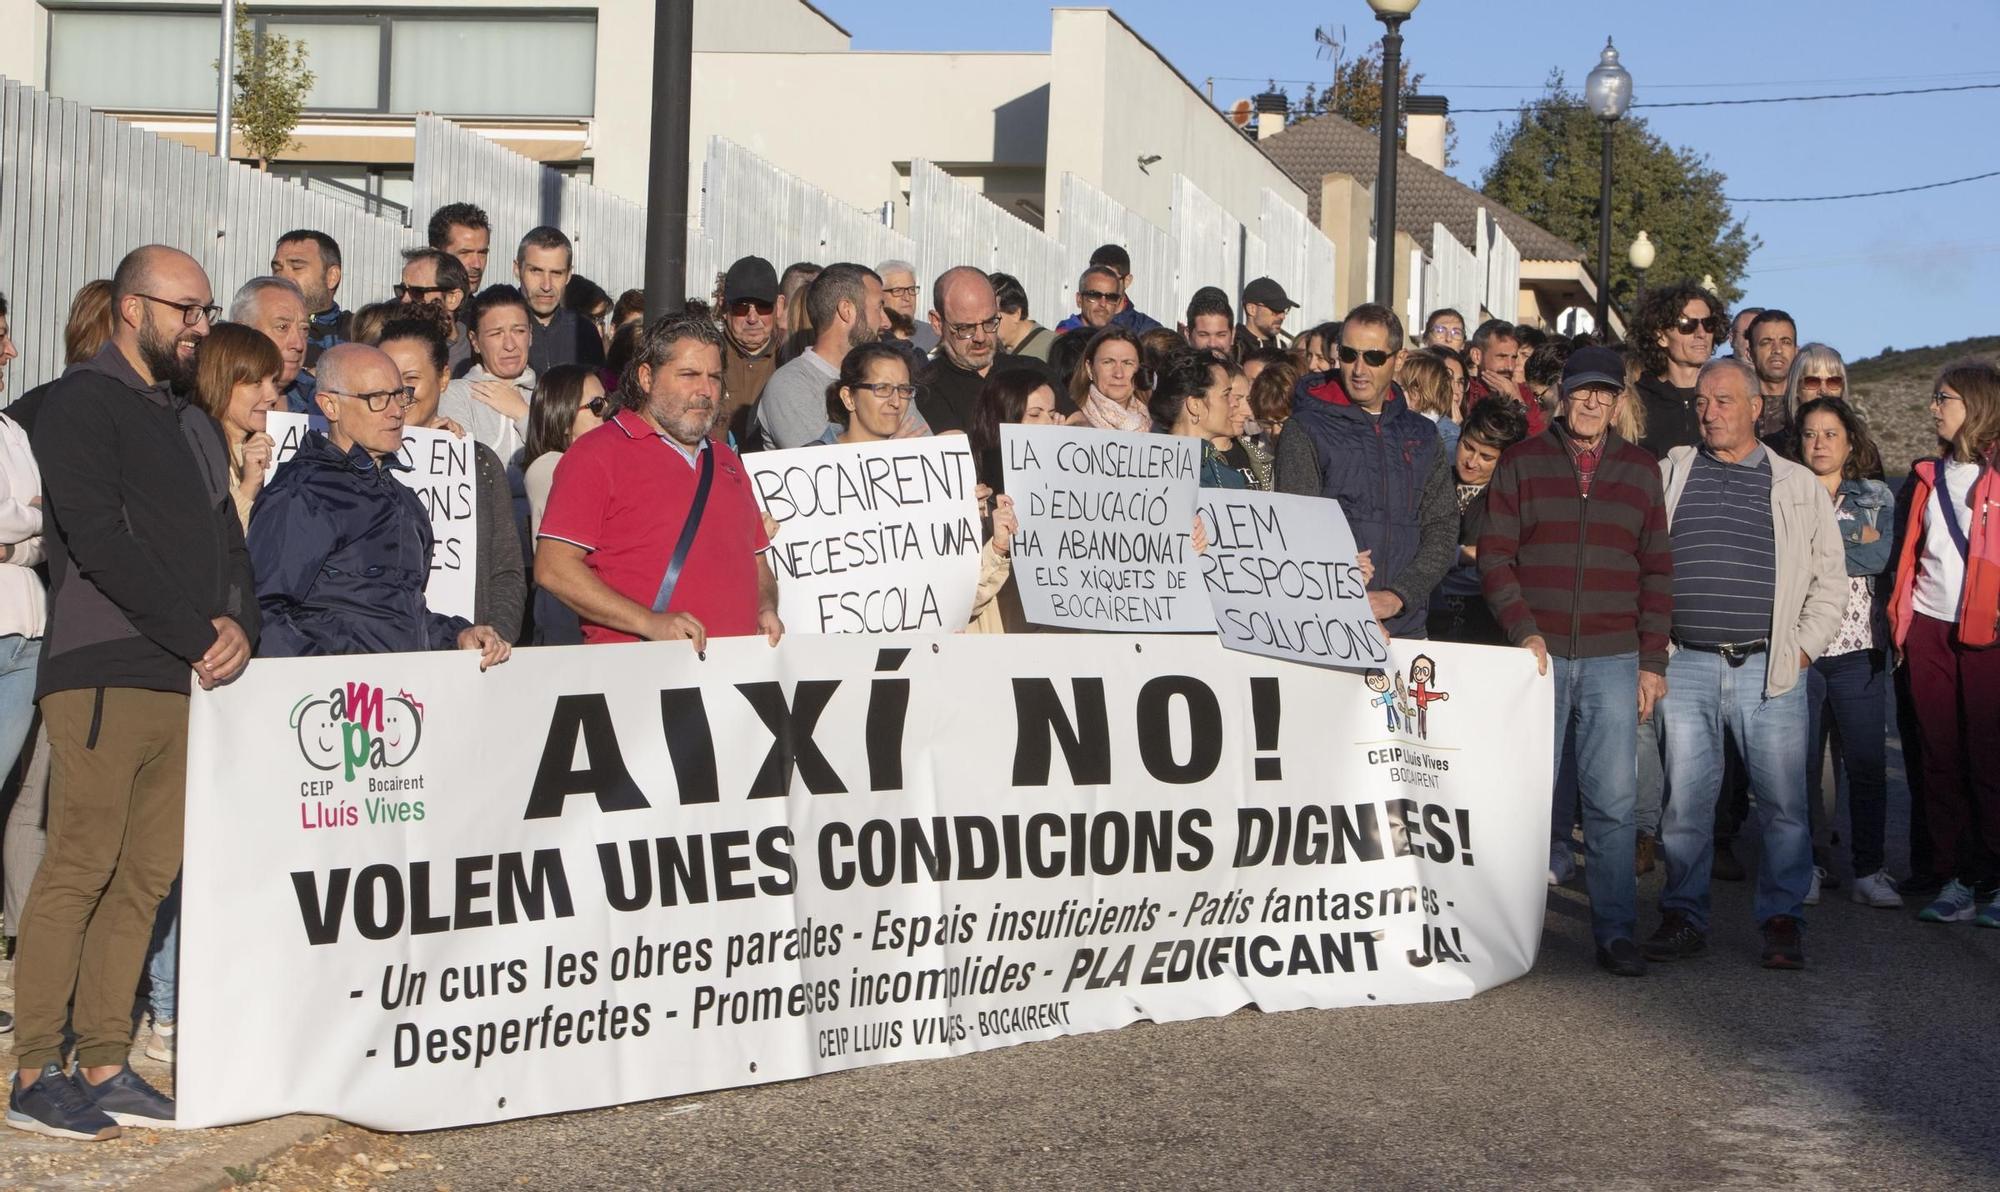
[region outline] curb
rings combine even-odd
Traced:
[[[236,1128],[227,1145],[204,1153],[188,1155],[147,1176],[148,1192],[217,1192],[238,1187],[236,1180],[228,1174],[227,1168],[254,1169],[296,1147],[342,1125],[336,1118],[293,1115]]]

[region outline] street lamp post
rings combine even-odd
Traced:
[[[1632,78],[1619,61],[1619,54],[1608,37],[1607,44],[1601,55],[1599,64],[1590,71],[1585,84],[1585,104],[1602,124],[1602,149],[1597,290],[1597,321],[1600,328],[1609,329],[1609,263],[1611,240],[1611,204],[1613,133],[1615,124],[1628,111],[1632,98]]]
[[[1645,230],[1640,230],[1629,249],[1629,260],[1637,276],[1637,288],[1635,301],[1642,301],[1645,293],[1645,274],[1652,265],[1656,256],[1656,249]]]
[[[1397,134],[1400,121],[1400,52],[1402,44],[1400,26],[1416,9],[1421,0],[1367,0],[1375,16],[1384,23],[1380,149],[1375,198],[1375,232],[1376,242],[1374,300],[1385,307],[1394,307]]]

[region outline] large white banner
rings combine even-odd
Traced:
[[[1185,636],[841,637],[711,640],[705,659],[681,643],[526,650],[484,675],[469,652],[255,661],[237,683],[192,697],[184,891],[178,1101],[183,1126],[210,1126],[293,1112],[327,1113],[376,1129],[416,1130],[570,1110],[1231,1011],[1252,1002],[1270,1011],[1464,998],[1525,973],[1534,961],[1544,913],[1552,691],[1523,651],[1395,642],[1388,677],[1277,663]],[[1441,702],[1415,723],[1387,730],[1377,692],[1408,688],[1417,676]]]
[[[428,513],[435,539],[431,574],[426,586],[426,604],[434,612],[475,620],[477,475],[473,455],[473,441],[433,429],[405,426],[399,460],[410,469],[392,473],[416,494]],[[308,427],[307,415],[275,412],[268,415],[267,430],[276,443],[271,474],[295,455]]]
[[[1214,615],[1199,582],[1192,541],[1200,456],[1198,441],[1188,437],[1079,428],[1008,424],[1001,427],[1005,486],[1021,524],[1011,548],[1013,574],[1028,622],[1056,627],[1114,631],[1213,632]]]
[[[750,454],[744,458],[760,507],[780,524],[769,555],[780,585],[781,606],[789,633],[957,632],[970,621],[983,545],[972,456],[965,436],[953,435],[865,444],[836,444]]]

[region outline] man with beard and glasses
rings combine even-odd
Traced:
[[[889,333],[882,338],[903,348],[914,376],[925,365],[938,344],[938,334],[926,323],[919,320],[917,314],[920,289],[913,265],[900,259],[881,262],[876,271],[882,279],[885,313],[889,321]]]
[[[722,411],[717,422],[732,433],[740,450],[747,445],[746,435],[757,403],[777,367],[776,355],[781,309],[778,275],[770,262],[760,257],[748,256],[733,262],[725,275],[722,292],[724,382]]]
[[[18,1073],[6,1122],[16,1128],[80,1141],[114,1137],[122,1125],[173,1126],[175,1105],[129,1069],[133,998],[160,905],[181,865],[190,679],[207,689],[235,678],[252,654],[259,624],[250,568],[231,493],[227,450],[218,424],[188,399],[196,347],[218,314],[207,277],[192,256],[164,246],[146,246],[126,256],[114,274],[114,328],[109,345],[66,372],[37,424],[33,445],[44,470],[52,596],[37,693],[53,750],[47,847],[19,934],[17,961]],[[76,1071],[63,1070],[65,1023],[74,1027]]]
[[[814,335],[813,343],[777,370],[766,384],[756,410],[752,439],[763,449],[787,449],[819,443],[827,431],[826,387],[838,378],[841,361],[851,348],[881,339],[889,325],[882,281],[876,272],[856,263],[842,262],[827,266],[807,287],[804,298]],[[914,423],[922,423],[912,406],[907,417]],[[926,427],[910,433],[928,433]]]
[[[342,253],[336,240],[326,233],[307,228],[286,233],[276,244],[271,265],[271,275],[294,282],[301,291],[310,320],[304,367],[314,368],[321,353],[332,346],[352,339],[351,314],[340,307],[336,298],[342,275]]]
[[[1024,368],[1046,373],[1040,361],[1000,352],[1000,315],[996,289],[984,272],[972,266],[956,266],[940,274],[934,284],[930,324],[939,337],[939,351],[923,372],[915,375],[919,387],[914,403],[920,416],[933,433],[970,430],[976,420],[979,393],[995,369]]]
[[[252,327],[266,335],[280,351],[281,371],[275,383],[290,413],[309,414],[314,412],[315,379],[304,367],[309,345],[309,314],[304,295],[295,283],[283,278],[267,276],[250,279],[233,295],[228,311],[228,321]]]
[[[572,443],[557,466],[535,553],[535,582],[578,615],[586,644],[688,639],[699,652],[709,637],[763,635],[774,646],[783,634],[775,575],[765,554],[770,543],[744,467],[736,452],[711,437],[719,414],[723,371],[721,333],[707,319],[680,317],[648,326],[627,377],[619,413]],[[826,419],[823,392],[819,421]]]

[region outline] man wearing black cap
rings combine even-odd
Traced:
[[[1099,247],[1091,255],[1085,277],[1086,283],[1094,273],[1115,279],[1116,309],[1107,323],[1140,335],[1162,326],[1158,321],[1136,309],[1129,300],[1129,292],[1132,282],[1130,255],[1124,247],[1116,244],[1107,244]],[[1105,325],[1089,320],[1083,312],[1062,321],[1056,329],[1061,333],[1088,326],[1093,329]],[[1080,286],[1079,305],[1083,305],[1089,286]]]
[[[1248,283],[1243,290],[1243,324],[1237,328],[1235,338],[1237,358],[1242,359],[1255,350],[1280,347],[1278,335],[1289,310],[1296,306],[1278,282],[1268,277],[1259,277]]]
[[[747,256],[730,265],[723,283],[723,395],[717,425],[728,427],[739,443],[747,446],[746,429],[766,383],[776,369],[778,279],[773,265],[761,257]]]
[[[1636,735],[1666,692],[1668,640],[1673,614],[1672,547],[1659,468],[1650,452],[1620,438],[1612,427],[1624,390],[1624,360],[1607,348],[1585,347],[1571,354],[1563,372],[1558,420],[1504,454],[1486,491],[1487,508],[1478,544],[1478,564],[1487,603],[1512,644],[1529,648],[1542,672],[1555,674],[1554,765],[1560,775],[1566,746],[1575,751],[1575,787],[1556,790],[1551,872],[1570,866],[1571,832],[1580,795],[1585,836],[1586,874],[1598,964],[1618,976],[1643,976],[1647,965],[1636,940]]]

